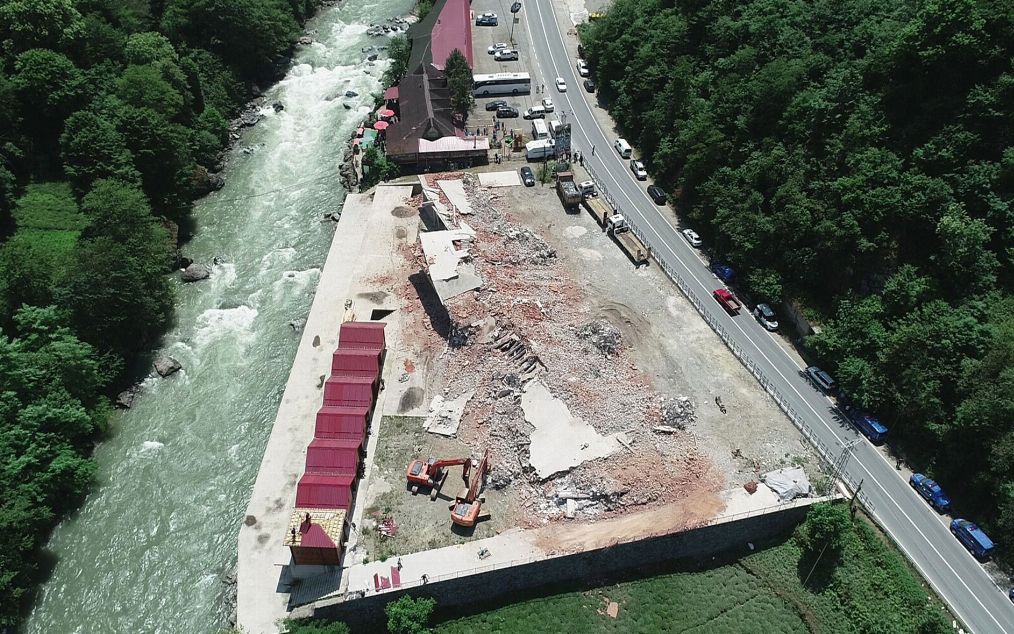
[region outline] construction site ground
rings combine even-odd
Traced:
[[[396,323],[397,337],[387,359],[385,407],[375,418],[376,447],[356,505],[362,509],[355,549],[346,556],[345,567],[500,535],[513,529],[588,523],[664,507],[694,505],[715,515],[723,510],[717,494],[758,479],[760,473],[786,465],[802,465],[812,479],[819,474],[817,459],[792,425],[657,266],[635,268],[616,243],[604,234],[588,213],[566,214],[552,186],[480,187],[474,172],[518,169],[522,161],[448,174],[430,174],[420,177],[434,189],[438,180],[462,179],[472,214],[459,216],[476,234],[468,252],[483,286],[447,300],[445,312],[426,273],[427,261],[404,221],[419,215],[421,195],[390,212],[391,259],[371,259],[359,297],[397,312],[384,320]],[[482,494],[491,518],[466,531],[451,524],[447,502],[464,488],[459,467],[452,467],[440,498],[432,502],[425,489],[413,497],[406,484],[406,468],[411,459],[478,457],[489,448],[493,465]],[[454,439],[433,434],[421,428],[435,395],[451,400],[471,393]],[[535,408],[563,412],[566,425],[532,424]],[[519,357],[494,347],[511,336],[524,344]],[[669,531],[701,521],[696,512],[665,527]],[[573,456],[600,450],[604,456],[575,465]],[[576,180],[589,177],[575,164]],[[372,227],[371,235],[385,235],[383,227]],[[533,392],[549,396],[533,401]]]

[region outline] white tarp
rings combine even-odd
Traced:
[[[805,497],[809,495],[811,486],[802,467],[787,467],[761,475],[761,481],[774,491],[781,500],[789,500],[799,497]]]

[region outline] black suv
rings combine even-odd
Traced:
[[[529,187],[533,187],[536,183],[533,171],[529,167],[525,166],[520,169],[521,176],[525,186]]]
[[[518,109],[510,106],[502,106],[497,109],[496,114],[496,118],[518,118],[520,113]]]

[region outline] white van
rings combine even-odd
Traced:
[[[562,127],[562,123],[557,120],[550,120],[548,123],[548,128],[551,135],[555,138]]]
[[[615,141],[614,146],[619,153],[622,158],[630,158],[632,154],[632,149],[625,139],[620,138]]]
[[[540,140],[549,138],[550,134],[549,129],[544,120],[540,119],[537,119],[532,122],[532,138],[535,140]]]
[[[540,140],[532,141],[526,144],[526,157],[528,161],[535,161],[555,156],[555,141],[551,139],[546,140]]]
[[[523,118],[527,120],[536,119],[543,119],[546,115],[546,111],[544,107],[540,105],[535,106],[531,107],[524,113]]]

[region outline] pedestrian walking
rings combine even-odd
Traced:
[[[593,145],[591,153],[592,156],[596,155],[595,154],[595,146]]]
[[[398,570],[401,570],[403,567],[402,563],[402,559],[399,557],[398,556],[397,562],[397,566]]]

